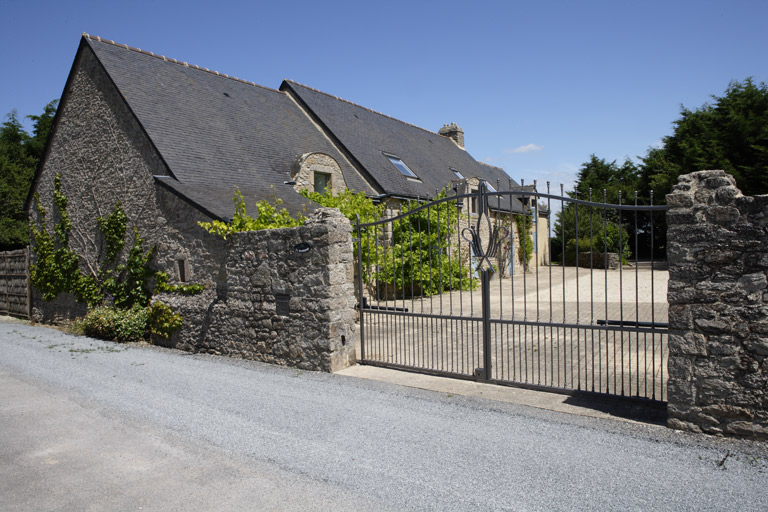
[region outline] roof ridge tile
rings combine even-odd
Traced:
[[[479,164],[484,166],[489,167],[502,171],[504,171],[504,169],[503,168],[477,160],[476,160]]]
[[[405,125],[413,127],[433,135],[439,135],[438,133],[413,124],[393,117],[383,113],[339,97],[289,79],[284,79],[284,81],[303,87],[310,90],[327,96],[352,105],[392,120],[396,121]]]
[[[191,64],[148,51],[122,44],[83,32],[82,37],[90,40],[112,45],[117,47],[122,48],[165,61],[212,74],[241,83],[257,87],[274,92],[281,92],[281,91],[249,81],[210,69]]]

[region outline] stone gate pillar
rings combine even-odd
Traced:
[[[734,179],[723,171],[711,170],[680,176],[677,184],[667,198],[667,237],[669,269],[669,333],[668,427],[717,434],[768,439],[768,254],[768,196],[746,197],[736,188]]]

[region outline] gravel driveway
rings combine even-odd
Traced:
[[[766,445],[689,435],[656,426],[573,416],[498,402],[412,389],[337,375],[308,372],[231,359],[190,354],[146,346],[124,346],[64,334],[56,330],[0,321],[0,508],[7,510],[703,510],[768,510],[768,470]]]

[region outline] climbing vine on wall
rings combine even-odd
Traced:
[[[151,267],[156,251],[155,246],[145,251],[137,228],[133,230],[133,243],[123,262],[120,257],[125,248],[128,219],[119,200],[108,216],[98,218],[97,223],[103,244],[102,256],[97,268],[87,273],[82,270],[81,256],[69,246],[71,223],[67,210],[68,201],[61,189],[61,177],[58,173],[54,180],[53,202],[59,221],[53,226],[53,235],[47,228],[47,213],[36,193],[35,200],[39,223],[31,226],[32,249],[35,255],[35,262],[29,267],[32,284],[41,292],[43,300],[50,301],[63,292],[72,294],[78,302],[86,304],[90,311],[82,323],[86,333],[121,341],[132,340],[137,336],[136,325],[144,325],[143,332],[168,337],[181,326],[181,316],[158,302],[150,303],[154,291],[190,294],[202,292],[203,286],[198,284],[170,285],[166,274],[153,271]],[[126,330],[126,325],[130,325],[130,335],[118,334]]]
[[[166,273],[159,271],[155,273],[155,285],[154,289],[156,292],[171,293],[175,293],[183,295],[194,295],[200,293],[204,290],[204,286],[198,283],[172,285],[168,283],[169,277]]]
[[[61,191],[61,178],[58,174],[54,181],[53,202],[59,213],[59,220],[54,226],[52,234],[46,229],[47,213],[40,203],[39,197],[36,193],[34,197],[41,227],[39,229],[34,223],[31,227],[32,246],[36,256],[36,262],[30,266],[30,273],[31,281],[41,293],[44,300],[52,300],[58,295],[65,292],[70,293],[80,302],[92,303],[95,292],[95,280],[81,272],[79,266],[79,256],[68,246],[71,227],[69,217],[66,211],[67,199]]]
[[[235,206],[235,210],[232,221],[228,223],[216,220],[209,222],[199,222],[200,226],[210,233],[220,236],[225,239],[228,235],[239,232],[292,227],[296,227],[302,225],[306,219],[304,215],[299,214],[294,217],[283,207],[280,199],[274,197],[273,202],[262,200],[255,203],[258,214],[255,218],[247,213],[244,197],[240,191],[236,189],[233,201]],[[355,225],[358,215],[363,222],[379,217],[383,211],[383,205],[374,203],[362,193],[354,193],[348,190],[333,195],[329,189],[323,193],[304,191],[299,192],[305,197],[325,207],[337,208]],[[373,246],[368,241],[368,231],[364,231],[361,235],[362,241],[364,265],[369,261],[369,251],[365,248]]]
[[[534,245],[533,239],[531,235],[533,216],[529,213],[525,213],[523,214],[516,214],[513,216],[515,221],[518,235],[518,261],[523,265],[523,269],[527,271],[533,253]]]
[[[268,201],[261,200],[256,203],[258,214],[255,218],[249,215],[246,210],[244,195],[236,189],[234,199],[235,211],[231,222],[224,222],[217,220],[210,222],[198,222],[200,226],[210,233],[220,236],[225,239],[229,235],[239,232],[268,229],[296,227],[304,223],[304,218],[301,214],[294,218],[282,205],[282,201],[276,197],[273,204]]]
[[[401,221],[393,224],[392,235],[392,245],[383,246],[375,227],[364,229],[360,234],[360,243],[355,245],[354,251],[361,251],[363,279],[369,286],[392,285],[402,294],[409,290],[413,293],[428,295],[459,288],[467,289],[472,286],[468,268],[457,258],[449,258],[447,250],[450,236],[457,231],[458,213],[449,201],[439,205],[418,211]],[[303,215],[293,217],[282,207],[279,199],[274,199],[274,204],[267,201],[257,201],[258,215],[255,219],[246,212],[244,196],[237,190],[234,197],[235,211],[232,221],[228,223],[217,221],[199,223],[206,231],[224,237],[236,232],[299,226],[306,220]],[[337,208],[356,226],[358,215],[362,223],[371,222],[380,218],[384,210],[384,205],[375,203],[363,193],[354,193],[348,190],[335,195],[327,189],[324,193],[301,191],[303,196],[324,207]],[[415,210],[425,203],[419,202],[403,204],[401,213]],[[446,197],[443,191],[438,198]],[[412,233],[422,233],[415,237]]]
[[[80,302],[84,303],[91,309],[107,301],[119,308],[130,308],[135,305],[146,306],[151,296],[147,281],[154,274],[150,267],[155,253],[154,247],[147,252],[143,251],[143,240],[134,229],[134,242],[124,263],[118,263],[118,256],[124,249],[127,219],[120,202],[116,203],[110,215],[96,220],[104,242],[103,256],[97,269],[87,274],[81,270],[80,257],[69,245],[71,224],[67,210],[67,199],[61,190],[61,178],[58,174],[54,181],[54,205],[60,221],[54,226],[52,237],[46,226],[47,213],[40,202],[38,195],[34,196],[41,226],[32,225],[31,232],[36,261],[29,270],[32,282],[42,294],[44,300],[51,300],[61,293],[70,293]]]

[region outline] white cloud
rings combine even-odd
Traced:
[[[505,153],[525,153],[534,151],[538,151],[543,149],[543,147],[532,143],[525,145],[521,146],[511,149],[505,150]]]

